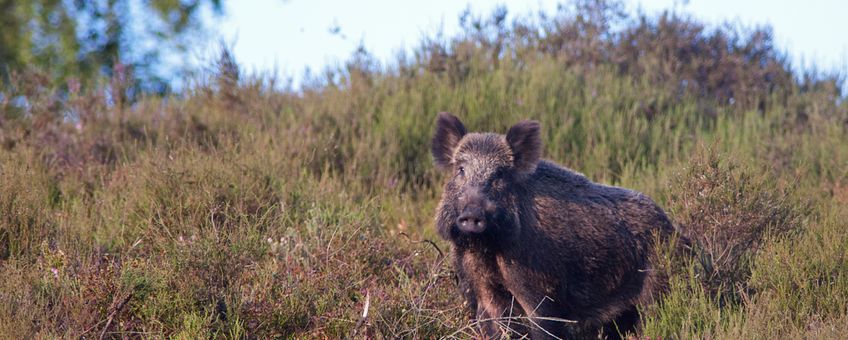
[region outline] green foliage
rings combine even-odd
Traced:
[[[602,2],[588,1],[552,17],[506,23],[505,19],[466,17],[467,31],[449,41],[425,41],[412,59],[403,59],[386,71],[362,50],[341,70],[327,70],[327,78],[312,78],[302,91],[274,89],[272,79],[242,74],[232,57],[223,53],[217,73],[179,97],[148,97],[126,106],[108,92],[126,80],[115,76],[103,87],[70,91],[62,102],[36,72],[21,75],[10,98],[24,94],[29,104],[0,103],[0,338],[88,338],[104,336],[270,338],[337,338],[352,336],[398,338],[471,337],[475,334],[444,257],[448,244],[437,239],[431,223],[443,175],[432,168],[428,145],[436,112],[446,110],[459,114],[472,130],[504,131],[519,119],[532,118],[542,121],[545,157],[582,171],[594,180],[631,187],[655,197],[692,238],[691,252],[661,252],[659,267],[670,277],[669,293],[644,311],[644,337],[686,338],[839,337],[846,331],[848,292],[844,225],[848,204],[848,107],[834,78],[796,76],[787,70],[768,39],[726,27],[704,31],[699,23],[669,13],[656,18],[622,18]],[[696,49],[720,52],[717,60],[705,59]],[[621,44],[628,33],[640,44]],[[703,67],[712,71],[703,75],[686,73]]]
[[[199,19],[204,6],[220,13],[222,6],[221,0],[195,0],[189,1],[161,0],[136,3],[127,0],[93,1],[65,1],[47,0],[29,1],[1,0],[0,5],[0,26],[4,27],[0,35],[0,84],[17,85],[15,80],[8,78],[15,73],[28,72],[32,67],[42,70],[54,85],[63,86],[70,80],[88,85],[101,77],[124,72],[128,67],[139,81],[136,85],[141,89],[163,92],[169,79],[163,79],[157,68],[162,52],[179,52],[187,46],[187,36],[198,36],[202,24]]]
[[[679,186],[670,193],[668,209],[687,237],[697,245],[694,250],[698,263],[698,276],[712,296],[721,299],[738,299],[744,293],[754,257],[766,236],[776,237],[800,230],[804,216],[809,213],[804,203],[793,196],[790,182],[779,188],[771,176],[759,175],[753,169],[746,169],[729,155],[720,156],[716,151],[710,151],[705,154],[694,154],[686,171],[674,178],[674,185]]]

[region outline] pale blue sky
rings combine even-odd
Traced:
[[[458,30],[458,16],[469,4],[474,13],[490,13],[497,4],[505,3],[511,14],[524,14],[541,10],[551,14],[555,12],[558,0],[535,0],[506,2],[474,0],[468,1],[433,0],[427,1],[372,0],[242,0],[225,2],[228,14],[213,25],[222,39],[232,45],[237,60],[249,71],[275,71],[281,75],[299,77],[307,66],[318,72],[327,64],[339,64],[348,58],[361,40],[367,49],[383,61],[390,60],[400,48],[409,49],[417,45],[421,38],[442,29],[448,37]],[[626,0],[627,11],[633,12],[640,8],[649,14],[672,8],[692,15],[708,23],[734,21],[746,25],[769,24],[773,26],[778,47],[789,52],[795,66],[807,66],[814,62],[819,68],[834,70],[848,70],[848,0],[814,0],[802,1],[780,0]],[[329,29],[337,25],[346,38],[329,33]]]

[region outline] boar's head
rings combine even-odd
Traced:
[[[506,135],[490,133],[468,133],[460,120],[451,114],[442,112],[438,116],[436,129],[432,142],[431,149],[436,166],[447,173],[447,180],[437,216],[437,223],[441,236],[450,239],[489,235],[517,234],[519,226],[516,219],[518,206],[516,200],[523,188],[523,183],[535,170],[540,158],[541,148],[538,121],[523,121],[511,127]]]

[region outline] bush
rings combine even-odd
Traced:
[[[748,280],[752,271],[754,257],[767,237],[779,237],[801,230],[803,219],[809,211],[794,195],[792,187],[779,185],[764,171],[759,172],[750,166],[742,165],[727,154],[721,154],[713,149],[701,150],[692,158],[684,171],[675,177],[669,200],[671,214],[685,236],[692,240],[694,253],[698,261],[698,276],[712,297],[737,302],[740,297],[748,292]]]

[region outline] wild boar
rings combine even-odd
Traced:
[[[431,148],[436,166],[449,174],[435,218],[439,236],[451,242],[451,252],[462,293],[474,312],[483,333],[490,338],[502,336],[506,325],[519,333],[528,332],[534,338],[575,337],[574,329],[604,330],[606,336],[614,337],[636,329],[640,320],[636,306],[652,302],[664,285],[651,266],[656,242],[674,234],[673,226],[662,209],[644,194],[628,189],[594,183],[581,174],[541,158],[542,148],[539,122],[523,121],[511,127],[506,135],[490,133],[469,133],[458,118],[448,113],[439,113]],[[565,320],[576,321],[575,327]]]

